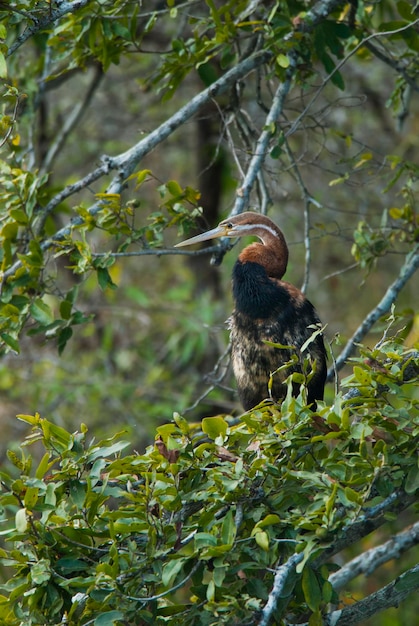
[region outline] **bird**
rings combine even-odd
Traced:
[[[286,380],[291,373],[297,372],[304,375],[307,392],[307,403],[314,412],[317,407],[317,401],[323,400],[327,371],[327,359],[320,319],[314,307],[298,287],[282,279],[287,269],[289,253],[285,237],[281,229],[267,216],[251,211],[247,211],[221,221],[217,227],[176,244],[177,248],[220,237],[237,238],[252,236],[259,239],[241,250],[234,265],[232,275],[232,288],[234,309],[228,321],[230,332],[232,366],[240,401],[246,412],[268,399],[281,404],[287,393]],[[301,385],[293,382],[292,394],[297,397]]]

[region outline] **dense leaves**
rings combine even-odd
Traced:
[[[337,397],[333,407],[321,406],[315,415],[304,405],[304,394],[295,399],[289,394],[281,408],[272,404],[260,405],[237,420],[222,416],[203,419],[202,430],[176,414],[173,421],[158,428],[155,443],[142,454],[122,454],[129,444],[120,436],[90,444],[86,426],[72,435],[41,416],[18,416],[32,427],[20,454],[9,453],[16,470],[13,476],[1,473],[5,548],[1,552],[3,564],[11,568],[12,576],[2,588],[7,594],[0,605],[0,616],[3,624],[87,624],[137,623],[204,624],[258,623],[272,589],[276,567],[294,556],[296,565],[289,576],[271,623],[280,624],[284,613],[311,616],[310,623],[320,623],[320,613],[340,600],[327,579],[336,568],[332,556],[383,523],[386,515],[401,511],[414,501],[419,484],[417,449],[419,434],[419,410],[413,394],[419,368],[417,354],[403,352],[400,345],[385,341],[379,350],[364,356],[344,383],[359,392],[352,397]],[[30,448],[41,445],[45,452],[35,463]],[[417,577],[403,581],[410,592],[417,587]]]

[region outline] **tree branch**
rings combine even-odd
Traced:
[[[411,593],[419,588],[419,566],[418,564],[405,572],[389,584],[352,605],[342,609],[334,611],[324,617],[324,626],[351,626],[367,619],[373,615],[385,609],[392,607],[396,607]]]
[[[394,492],[378,504],[365,510],[365,512],[356,519],[344,525],[337,537],[313,562],[313,567],[318,568],[339,552],[355,543],[365,536],[378,528],[386,521],[385,514],[389,512],[399,513],[412,504],[415,500],[415,496],[409,495],[402,489]]]
[[[419,267],[419,245],[416,245],[414,249],[408,254],[396,280],[389,286],[382,299],[377,305],[364,319],[350,339],[348,341],[336,360],[334,367],[329,369],[328,374],[328,380],[332,379],[335,373],[335,367],[337,372],[341,369],[355,349],[357,343],[359,343],[368,332],[376,321],[390,310],[402,289]]]
[[[273,99],[271,107],[267,115],[263,129],[258,139],[242,185],[237,189],[235,203],[229,215],[233,216],[239,214],[248,208],[251,192],[255,182],[258,178],[267,155],[270,141],[275,134],[279,118],[283,111],[285,99],[291,89],[293,78],[297,68],[298,54],[295,48],[288,53],[289,66],[286,73],[285,81],[279,85]],[[317,3],[305,16],[302,26],[305,32],[310,31],[343,3],[338,0],[324,0]],[[211,264],[216,265],[221,264],[224,255],[231,247],[231,241],[227,238],[220,238],[219,251],[212,256]]]
[[[77,104],[72,111],[67,117],[62,127],[56,136],[54,141],[51,145],[44,159],[40,169],[41,173],[48,171],[52,163],[66,142],[67,138],[79,121],[92,100],[93,96],[103,77],[103,72],[100,65],[94,66],[94,75],[83,98]],[[39,225],[39,230],[43,228],[44,220]]]
[[[385,513],[392,511],[402,511],[415,501],[415,497],[407,494],[401,489],[393,493],[377,505],[365,510],[365,512],[356,519],[344,525],[337,537],[328,547],[323,550],[319,556],[312,561],[312,568],[317,569],[333,556],[362,538],[380,526],[385,522]],[[273,615],[278,613],[278,606],[281,601],[286,606],[288,598],[292,596],[293,580],[296,576],[296,567],[304,557],[304,552],[293,554],[287,561],[276,570],[273,586],[266,603],[257,626],[268,626]],[[336,622],[330,621],[328,626],[334,626]],[[342,622],[342,626],[346,626],[346,623]]]
[[[281,599],[285,599],[290,593],[286,591],[290,581],[295,575],[296,566],[301,562],[304,557],[304,553],[299,553],[297,554],[293,554],[284,564],[277,568],[272,589],[270,593],[267,601],[262,611],[261,618],[257,624],[257,626],[268,626],[273,616],[277,611],[277,607]]]
[[[352,580],[361,574],[368,576],[379,567],[390,560],[399,558],[401,553],[405,552],[419,543],[419,522],[416,522],[413,526],[395,535],[384,543],[376,547],[370,549],[364,552],[347,563],[339,570],[329,577],[329,580],[336,592],[343,588]]]
[[[6,55],[8,57],[12,55],[15,51],[31,37],[37,33],[48,28],[66,14],[74,12],[88,5],[93,0],[75,0],[71,1],[56,2],[58,8],[52,9],[46,9],[44,16],[40,19],[36,18],[33,14],[28,13],[26,18],[32,20],[33,24],[32,26],[26,28],[24,31],[9,48]]]

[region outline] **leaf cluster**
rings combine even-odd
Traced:
[[[328,578],[336,568],[331,556],[372,531],[371,520],[363,526],[359,521],[372,515],[375,527],[410,504],[419,486],[417,454],[419,413],[414,391],[418,374],[418,360],[389,341],[357,365],[345,384],[358,389],[359,395],[346,400],[339,395],[332,407],[321,406],[315,415],[305,405],[303,396],[288,395],[281,407],[266,402],[233,422],[228,416],[209,417],[194,425],[175,413],[173,421],[157,428],[155,443],[142,454],[122,454],[129,444],[120,435],[98,442],[89,442],[86,426],[72,434],[39,415],[19,417],[33,428],[19,454],[8,453],[15,470],[1,473],[5,548],[1,550],[2,564],[12,569],[0,605],[0,617],[3,624],[81,624],[158,623],[179,624],[256,624],[269,598],[277,566],[294,557],[296,564],[289,575],[272,623],[279,624],[285,611],[296,616],[310,616],[310,624],[319,624],[329,604],[340,602]],[[45,450],[39,463],[26,451],[35,444]],[[389,497],[393,506],[384,506]]]

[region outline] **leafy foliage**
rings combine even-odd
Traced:
[[[339,370],[370,328],[391,307],[418,265],[417,164],[412,161],[410,144],[373,125],[371,133],[390,135],[385,148],[368,145],[362,111],[355,122],[340,114],[357,93],[374,93],[374,64],[385,64],[387,110],[401,126],[414,108],[411,104],[417,90],[419,37],[415,12],[410,2],[346,3],[338,0],[246,2],[242,0],[143,4],[124,0],[49,2],[27,0],[0,4],[1,157],[0,164],[0,314],[1,390],[12,389],[16,400],[30,386],[36,397],[19,421],[33,428],[23,445],[8,450],[9,467],[1,471],[2,562],[5,569],[0,621],[8,625],[63,624],[256,624],[306,622],[311,626],[357,622],[339,586],[334,584],[335,554],[355,544],[365,556],[361,539],[382,524],[399,520],[403,511],[416,500],[418,485],[418,365],[414,310],[407,311],[411,326],[398,334],[388,327],[374,349],[361,346],[343,383],[349,392],[338,392],[314,414],[306,406],[304,388],[298,398],[288,395],[281,407],[266,403],[238,418],[218,414],[191,425],[180,415],[158,427],[154,444],[143,453],[126,452],[126,441],[186,404],[191,388],[202,378],[202,362],[219,358],[210,331],[224,315],[205,292],[192,302],[187,270],[161,278],[143,265],[123,284],[129,256],[154,258],[175,252],[163,246],[174,233],[183,236],[207,212],[195,176],[189,120],[218,120],[220,128],[203,173],[225,152],[229,160],[222,173],[223,203],[235,212],[254,206],[266,212],[271,202],[282,205],[282,190],[288,194],[287,222],[297,221],[301,240],[303,211],[296,214],[292,196],[303,197],[306,271],[308,280],[312,230],[323,236],[339,211],[340,256],[349,252],[368,280],[384,257],[405,258],[399,275],[336,360]],[[68,412],[46,418],[29,414],[47,385],[39,379],[41,342],[54,341],[59,355],[74,347],[63,371],[50,376],[54,407],[65,397]],[[94,129],[75,131],[104,78],[111,98],[119,90],[116,109],[122,123],[106,141],[107,121],[99,101],[92,107],[99,139],[95,145]],[[130,423],[132,431],[94,442],[83,424],[74,434],[62,423],[69,413],[82,414],[92,431],[93,414]],[[403,595],[382,594],[395,605],[418,588],[417,570],[410,569],[392,583]],[[102,318],[107,305],[122,297],[126,306],[119,345],[113,325]],[[77,394],[89,396],[89,405],[72,407],[67,394],[69,369],[78,370]],[[152,151],[181,128],[181,147],[174,156]],[[119,89],[115,67],[135,77],[136,90]],[[354,211],[351,190],[366,190],[373,180],[377,184]],[[163,293],[171,317],[168,329],[156,294]],[[100,368],[90,353],[91,335],[100,346]],[[365,600],[374,613],[388,605],[369,596]],[[28,345],[35,351],[37,368],[29,369]],[[318,161],[322,160],[323,180],[317,185]],[[9,353],[20,354],[14,373]],[[374,104],[371,123],[384,112]],[[133,107],[133,117],[126,125],[124,115]],[[124,408],[129,396],[133,416]],[[309,209],[319,210],[312,222]]]
[[[353,398],[337,397],[333,407],[321,406],[314,416],[304,403],[304,394],[294,399],[290,392],[281,408],[265,403],[235,420],[220,416],[206,418],[194,426],[175,413],[173,422],[157,428],[156,441],[142,454],[121,454],[129,444],[119,436],[89,444],[87,428],[71,434],[39,415],[18,417],[33,427],[19,454],[8,454],[16,469],[15,476],[2,472],[3,535],[8,547],[1,550],[2,562],[14,572],[3,588],[7,593],[0,605],[0,616],[3,624],[84,624],[155,623],[214,624],[255,623],[271,592],[275,568],[294,554],[297,564],[289,578],[272,623],[280,624],[284,613],[310,616],[310,623],[321,623],[320,614],[339,599],[327,579],[336,567],[330,557],[384,522],[384,515],[403,510],[413,500],[419,485],[417,446],[419,434],[418,401],[414,394],[419,366],[416,354],[404,353],[400,345],[389,340],[358,363],[344,383],[360,392]],[[40,443],[46,452],[36,464],[28,449]],[[350,530],[364,518],[368,521],[354,537]],[[375,514],[390,496],[393,507],[384,507],[381,515]]]

